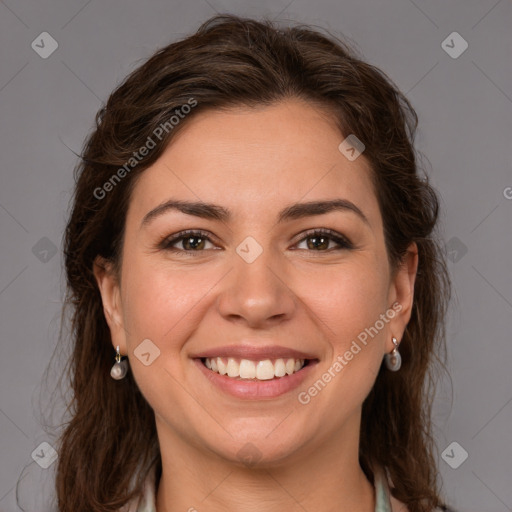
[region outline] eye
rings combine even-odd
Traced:
[[[330,252],[333,250],[347,250],[353,248],[353,244],[344,236],[328,229],[314,229],[306,232],[306,236],[303,236],[299,243],[306,241],[307,248],[315,252]],[[329,249],[330,242],[335,242],[339,248],[334,247],[334,249],[331,246]]]
[[[158,245],[159,249],[166,250],[189,255],[194,252],[202,252],[207,249],[206,245],[212,242],[210,237],[206,232],[199,230],[186,230],[166,238],[161,241]],[[344,236],[334,231],[327,229],[313,229],[306,232],[296,245],[306,241],[307,249],[314,252],[330,252],[333,250],[348,250],[353,248],[353,244]],[[330,246],[333,241],[336,247]],[[182,247],[174,247],[177,245]]]
[[[158,247],[164,250],[168,250],[178,252],[201,252],[205,247],[205,243],[211,243],[210,237],[204,231],[188,230],[169,237],[161,241]],[[175,247],[173,246],[179,242],[181,243],[181,249]]]

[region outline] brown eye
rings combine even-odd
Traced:
[[[307,242],[309,250],[310,249],[328,249],[329,244],[330,240],[329,238],[322,235],[323,236],[312,236],[307,238],[308,242]]]
[[[299,243],[306,241],[307,249],[318,252],[329,252],[337,249],[336,246],[332,248],[332,241],[338,246],[338,249],[349,249],[353,248],[351,242],[345,237],[330,230],[315,230],[306,233],[306,236],[301,239]]]
[[[204,249],[204,247],[206,239],[202,237],[196,236],[188,236],[190,237],[185,237],[181,239],[182,241],[182,245],[185,250],[189,250]]]
[[[159,245],[159,249],[180,252],[201,252],[208,248],[204,246],[207,242],[212,243],[206,233],[199,231],[187,231],[185,232],[181,232],[163,240]],[[174,247],[177,245],[181,245],[181,247]]]

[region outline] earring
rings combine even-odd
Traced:
[[[114,364],[111,369],[110,374],[113,379],[118,380],[122,379],[126,376],[128,368],[128,364],[125,358],[125,356],[121,356],[120,353],[119,346],[117,346],[116,351],[117,352],[115,358],[116,362]]]
[[[398,350],[398,343],[396,338],[392,336],[392,340],[394,347],[391,353],[385,355],[385,360],[387,368],[391,371],[395,372],[399,370],[401,366],[401,356]]]

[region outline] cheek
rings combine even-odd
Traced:
[[[341,269],[336,275],[332,273],[324,279],[323,286],[324,293],[316,295],[317,308],[323,311],[322,315],[327,319],[328,326],[332,328],[331,333],[341,348],[350,338],[357,337],[358,334],[373,325],[385,311],[387,307],[387,274],[378,263],[368,264],[362,263]]]
[[[329,327],[328,331],[332,350],[332,361],[338,361],[341,365],[336,373],[341,376],[336,387],[346,392],[354,393],[354,397],[367,394],[371,387],[381,365],[385,340],[388,332],[388,323],[380,319],[387,309],[387,283],[385,270],[376,265],[346,272],[340,282],[330,286],[328,296],[324,298],[324,317]]]
[[[189,407],[188,395],[183,393],[180,383],[184,377],[182,355],[182,348],[192,333],[197,323],[194,317],[201,301],[215,282],[202,272],[200,280],[197,273],[172,270],[163,265],[155,266],[142,259],[133,257],[126,260],[126,274],[123,278],[123,313],[126,328],[128,349],[130,356],[130,368],[141,392],[155,411],[165,411],[171,402],[177,407]],[[149,365],[137,356],[143,353],[149,353]],[[145,347],[143,352],[140,347]]]
[[[147,338],[153,339],[159,346],[166,347],[176,338],[176,331],[181,330],[191,322],[186,320],[194,316],[194,309],[206,295],[208,291],[215,283],[214,275],[209,277],[209,273],[168,268],[165,264],[153,265],[142,258],[134,258],[126,264],[126,268],[132,269],[126,277],[126,283],[123,296],[123,309],[125,313],[125,321],[133,344],[137,338],[141,340]]]
[[[123,309],[131,367],[138,386],[150,404],[158,410],[163,395],[177,403],[182,399],[183,391],[179,383],[183,381],[189,368],[187,357],[183,348],[201,324],[201,320],[210,304],[209,295],[221,276],[215,271],[184,266],[178,269],[162,262],[156,264],[141,256],[128,257],[126,263],[126,274],[123,278]],[[143,353],[149,352],[152,361],[147,367],[136,355],[142,353],[142,346],[147,347]]]

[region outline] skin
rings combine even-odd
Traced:
[[[201,113],[191,119],[154,165],[143,172],[134,189],[127,215],[120,281],[99,257],[94,268],[114,346],[127,355],[137,384],[154,411],[164,470],[157,492],[157,512],[197,511],[273,511],[374,512],[374,490],[357,461],[362,403],[373,385],[384,355],[393,349],[392,335],[400,341],[410,318],[418,257],[413,243],[402,267],[392,276],[385,249],[382,220],[364,154],[351,162],[337,149],[343,138],[331,119],[315,107],[296,98],[265,107]],[[254,344],[278,344],[316,354],[320,362],[301,388],[272,399],[244,400],[227,395],[210,384],[189,356],[200,351],[250,338]],[[312,386],[364,329],[374,325],[396,300],[403,307],[307,406],[299,403],[296,395]],[[220,204],[234,213],[227,223],[169,211],[140,228],[144,214],[171,198]],[[356,204],[368,219],[368,225],[351,211],[336,211],[277,224],[277,212],[291,203],[344,198]],[[329,228],[350,239],[354,249],[339,248],[332,238],[328,247],[312,248],[303,232],[312,228]],[[195,250],[183,240],[173,244],[179,253],[157,247],[160,240],[185,229],[200,229],[212,235]],[[263,253],[250,265],[234,250],[249,235],[261,245]],[[161,352],[150,366],[143,365],[133,353],[143,339],[150,339]],[[236,453],[249,441],[257,448],[260,459],[251,467],[245,466]],[[393,498],[393,512],[408,510]]]

